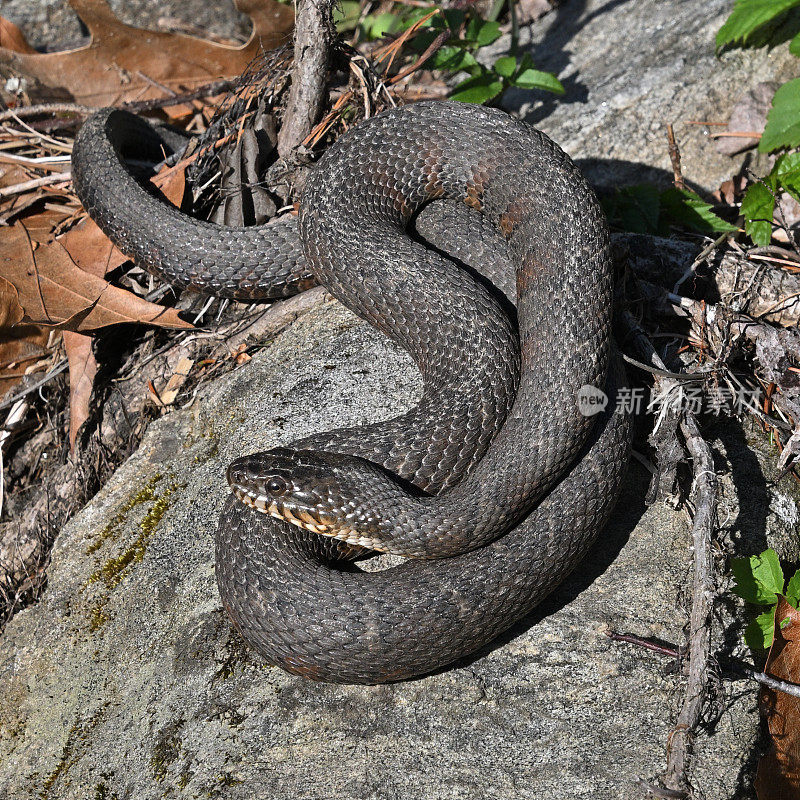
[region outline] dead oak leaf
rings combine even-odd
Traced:
[[[135,322],[153,324],[168,328],[187,329],[193,326],[181,319],[175,310],[151,303],[88,272],[77,266],[61,242],[57,241],[35,247],[23,223],[17,223],[0,231],[0,273],[14,285],[27,321],[68,330],[87,332],[115,324]]]
[[[248,42],[240,47],[232,47],[182,34],[144,30],[122,23],[113,13],[105,0],[70,0],[70,4],[85,24],[91,36],[90,44],[73,50],[50,53],[32,53],[18,30],[0,49],[0,63],[37,82],[51,91],[51,99],[69,97],[75,102],[92,106],[116,105],[126,100],[141,100],[164,96],[157,83],[176,91],[190,90],[213,80],[238,76],[261,51],[273,49],[287,42],[293,27],[294,16],[290,7],[271,0],[235,0],[236,8],[249,16],[253,24],[253,30]]]
[[[27,367],[38,359],[46,356],[49,337],[49,331],[39,326],[28,324],[21,324],[24,314],[23,310],[19,303],[17,292],[13,285],[3,278],[0,278],[0,396],[4,395],[20,381],[24,375]]]
[[[764,687],[761,692],[760,701],[762,711],[766,717],[771,740],[770,749],[759,762],[755,784],[758,800],[796,800],[800,795],[800,698]],[[794,683],[800,682],[800,612],[789,604],[784,597],[779,597],[775,615],[774,639],[764,671],[776,678]]]
[[[69,371],[69,436],[70,450],[74,451],[76,438],[80,429],[90,415],[90,403],[98,366],[94,354],[92,344],[92,337],[72,331],[63,331],[63,340],[68,361]]]

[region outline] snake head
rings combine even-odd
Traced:
[[[227,473],[228,482],[238,500],[254,509],[312,532],[337,538],[350,543],[378,550],[388,550],[383,536],[388,530],[393,508],[392,498],[403,499],[405,494],[380,468],[360,458],[332,453],[278,448],[237,459],[229,466]],[[370,508],[364,502],[365,486],[370,488]]]

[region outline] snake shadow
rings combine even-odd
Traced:
[[[497,649],[506,645],[547,617],[556,613],[572,602],[587,589],[610,567],[630,538],[646,508],[644,499],[648,488],[650,476],[638,463],[632,460],[629,466],[620,498],[607,525],[600,533],[596,541],[577,568],[529,614],[490,643],[474,653],[437,672],[442,672],[452,668],[467,667]]]

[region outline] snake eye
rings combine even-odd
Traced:
[[[287,485],[285,481],[278,477],[272,477],[267,481],[266,486],[267,490],[273,495],[281,495],[287,490]]]

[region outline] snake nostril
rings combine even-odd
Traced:
[[[232,462],[227,469],[227,480],[230,486],[241,486],[245,476],[245,471],[237,461]]]

